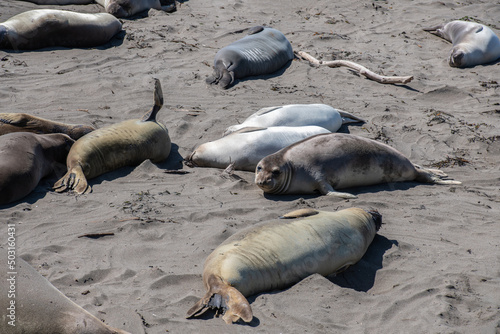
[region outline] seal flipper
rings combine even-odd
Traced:
[[[151,121],[155,122],[156,120],[156,116],[159,110],[162,108],[163,104],[163,95],[160,80],[155,78],[154,103],[154,104],[153,108],[144,115],[141,120],[144,122]]]
[[[332,196],[341,198],[346,199],[355,199],[358,197],[354,195],[353,194],[335,191],[331,185],[327,183],[322,183],[324,184],[320,184],[320,186],[319,191],[324,195]]]
[[[262,26],[255,26],[251,28],[249,28],[247,35],[251,35],[256,34],[264,30],[264,27]]]
[[[319,211],[314,209],[308,208],[303,208],[305,209],[301,209],[295,210],[285,214],[284,215],[279,217],[281,219],[290,219],[306,217],[318,214],[320,212]]]
[[[446,174],[440,170],[434,169],[429,169],[423,168],[417,165],[414,165],[416,169],[417,175],[415,178],[415,181],[425,183],[439,184],[446,185],[455,185],[462,184],[462,182],[453,180],[443,180],[444,177],[447,177],[447,174]]]
[[[342,110],[337,110],[339,113],[342,119],[342,124],[346,124],[353,123],[361,122],[366,123],[366,121],[353,115],[352,114]]]
[[[250,322],[253,318],[253,314],[250,306],[247,300],[238,290],[223,282],[222,279],[211,274],[207,281],[210,288],[203,298],[198,301],[193,307],[188,310],[187,314],[187,318],[195,317],[200,315],[210,308],[215,308],[218,315],[222,308],[223,315],[222,318],[228,324],[235,322],[241,319],[246,322]]]
[[[73,190],[79,194],[86,194],[91,192],[91,186],[87,182],[86,178],[80,165],[76,165],[78,166],[73,167],[60,179],[54,184],[53,189],[57,192],[63,192],[67,190]]]

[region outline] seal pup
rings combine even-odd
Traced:
[[[156,115],[163,105],[163,95],[159,79],[155,79],[154,104],[153,108],[140,119],[129,120],[95,130],[77,140],[69,152],[66,163],[69,171],[53,185],[56,192],[62,192],[66,190],[73,190],[79,194],[91,192],[91,188],[88,184],[87,180],[124,166],[137,165],[149,158],[154,163],[161,162],[167,158],[171,149],[171,143],[167,128],[162,124],[156,121]]]
[[[235,170],[254,171],[257,164],[261,159],[268,155],[276,152],[289,145],[311,136],[323,133],[330,133],[327,129],[317,126],[309,126],[291,127],[277,126],[279,127],[259,128],[244,128],[228,135],[217,140],[205,143],[196,148],[185,160],[185,164],[190,167],[206,167],[225,168],[232,163]]]
[[[285,126],[304,126],[313,125],[325,128],[331,132],[335,132],[344,124],[359,122],[365,122],[365,121],[349,113],[324,104],[291,104],[289,105],[277,106],[261,109],[247,118],[245,121],[240,124],[231,126],[225,130],[224,135],[234,132],[245,127],[262,127]]]
[[[484,25],[477,23],[456,20],[448,23],[423,29],[448,41],[453,44],[448,60],[450,66],[455,67],[469,67],[477,65],[490,63],[500,58],[500,40],[490,28]]]
[[[92,47],[101,45],[106,43],[123,28],[120,21],[110,14],[106,13],[89,14],[72,12],[63,10],[43,9],[27,11],[12,17],[0,24],[0,49],[27,50],[32,50],[55,46],[66,47]]]
[[[368,212],[359,208],[350,208],[335,212],[319,211],[311,209],[301,209],[289,213],[282,217],[294,220],[272,220],[244,230],[233,235],[216,248],[206,259],[202,275],[204,286],[207,292],[187,313],[188,318],[202,314],[209,308],[215,308],[223,312],[223,319],[227,324],[241,320],[249,323],[253,317],[252,309],[245,297],[266,291],[285,288],[315,273],[325,276],[339,272],[356,263],[361,259],[374,238],[382,223],[382,216],[376,211]]]
[[[51,174],[58,163],[64,164],[68,153],[74,141],[68,136],[62,133],[48,134],[36,134],[28,132],[16,132],[0,136],[0,204],[6,204],[21,199],[26,196],[34,190],[42,178]]]
[[[2,279],[0,285],[0,303],[3,307],[0,333],[23,334],[27,333],[46,334],[124,334],[129,334],[128,332],[110,327],[81,307],[69,299],[19,256],[15,260],[15,270],[2,270]],[[16,286],[14,299],[7,298],[12,281],[9,281],[8,271],[12,271],[17,273],[14,277]],[[12,319],[10,310],[12,301],[15,301],[14,307],[15,327],[8,324]],[[1,250],[3,258],[1,262],[7,269],[7,250]]]
[[[294,58],[292,46],[285,36],[279,31],[269,27],[257,26],[249,29],[248,35],[239,40],[234,42],[218,51],[215,56],[214,65],[214,74],[206,79],[207,84],[219,84],[222,88],[226,88],[233,83],[235,79],[253,76],[273,73],[282,67]]]
[[[62,133],[66,134],[75,140],[92,131],[95,130],[93,127],[85,125],[79,125],[67,124],[56,122],[23,113],[0,113],[0,135],[15,132],[30,132],[42,134],[57,133]]]
[[[447,175],[438,170],[422,168],[410,162],[403,154],[391,147],[377,141],[349,134],[333,133],[314,136],[291,145],[262,159],[256,167],[255,183],[266,193],[275,194],[310,194],[318,191],[324,195],[329,195],[348,199],[357,197],[348,193],[337,192],[336,189],[373,185],[383,183],[405,181],[411,181],[438,184],[462,184],[458,181],[441,179]]]

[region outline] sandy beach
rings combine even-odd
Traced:
[[[447,59],[451,44],[421,29],[453,20],[467,18],[484,23],[500,36],[500,3],[496,1],[309,1],[177,1],[177,12],[169,13],[153,10],[123,21],[123,31],[104,46],[90,49],[51,48],[34,51],[0,51],[0,113],[21,112],[65,123],[94,125],[100,127],[141,116],[153,106],[153,77],[161,80],[165,102],[157,117],[168,128],[173,148],[167,161],[156,165],[147,160],[139,166],[122,168],[91,180],[92,194],[55,193],[51,187],[66,170],[42,180],[34,192],[22,200],[0,207],[1,235],[5,235],[8,224],[16,224],[16,252],[66,296],[108,324],[135,334],[185,333],[500,333],[500,83],[500,62],[463,69],[449,67]],[[254,172],[235,171],[232,176],[216,168],[189,168],[181,161],[200,144],[220,138],[225,128],[241,122],[261,108],[294,103],[324,103],[366,119],[366,124],[343,126],[340,131],[384,142],[402,152],[415,164],[440,169],[463,184],[450,186],[406,182],[348,189],[359,198],[347,200],[325,196],[266,196],[254,183]],[[290,211],[308,207],[330,211],[353,207],[379,210],[384,223],[362,260],[337,276],[312,275],[285,290],[264,292],[249,298],[255,319],[249,324],[228,325],[208,311],[201,319],[185,319],[186,311],[205,294],[201,276],[205,259],[227,237],[259,222],[274,219]],[[298,58],[275,74],[242,79],[226,90],[204,83],[211,72],[216,51],[245,35],[236,31],[258,25],[272,26],[285,34],[295,51],[305,51],[322,60],[342,59],[354,61],[381,75],[412,75],[415,79],[406,85],[383,85],[345,68],[314,67]],[[15,14],[42,7],[28,2],[10,0],[0,3],[0,23]],[[102,12],[104,8],[96,5],[43,6],[89,13]],[[100,238],[85,238],[85,234],[110,233]]]

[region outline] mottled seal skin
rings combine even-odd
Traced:
[[[413,164],[402,154],[393,148],[377,141],[349,134],[334,133],[314,136],[289,146],[277,152],[262,159],[258,164],[256,168],[255,182],[264,192],[272,194],[311,194],[317,191],[324,195],[330,195],[342,198],[357,198],[353,194],[338,192],[335,189],[374,185],[388,182],[411,181],[439,184],[462,184],[458,181],[441,179],[447,175],[440,171],[432,169],[425,169]]]
[[[237,41],[223,48],[217,52],[214,62],[214,72],[213,76],[208,77],[206,81],[209,84],[218,84],[223,88],[227,88],[233,83],[235,79],[258,75],[269,74],[274,72],[281,68],[295,57],[291,44],[281,32],[275,29],[267,27],[257,26],[249,29],[248,35]]]
[[[382,222],[382,217],[377,211],[370,212],[357,208],[350,208],[336,212],[319,211],[311,209],[302,209],[291,212],[282,217],[294,220],[274,220],[263,223],[237,233],[230,237],[214,250],[206,259],[203,271],[203,282],[207,293],[187,313],[187,317],[198,316],[210,308],[224,311],[223,319],[227,324],[241,320],[249,323],[253,317],[252,309],[245,297],[266,291],[285,288],[312,274],[317,273],[325,276],[341,271],[360,260],[373,240]]]
[[[129,334],[128,332],[110,327],[81,307],[70,300],[20,257],[15,258],[15,270],[9,270],[15,273],[15,298],[7,298],[10,285],[7,262],[7,249],[1,249],[2,260],[0,262],[6,270],[2,271],[0,287],[0,304],[2,308],[2,315],[0,325],[0,332],[12,334],[106,334]],[[15,327],[8,324],[12,320],[8,309],[11,300],[15,300]]]
[[[448,60],[450,66],[455,67],[471,67],[477,65],[490,63],[500,59],[500,40],[491,29],[484,25],[472,22],[459,21],[457,20],[445,24],[441,24],[437,26],[426,28],[424,30],[445,39],[453,44]]]
[[[0,204],[6,204],[23,198],[32,192],[37,186],[41,179],[51,174],[54,170],[57,163],[64,164],[65,160],[74,140],[64,134],[36,134],[28,132],[16,132],[0,136]]]
[[[134,119],[125,121],[109,126],[98,129],[80,138],[73,146],[68,155],[66,163],[69,172],[53,185],[56,192],[62,192],[68,190],[73,190],[79,194],[91,192],[91,188],[88,184],[87,180],[122,167],[138,165],[148,158],[155,163],[165,160],[169,154],[172,147],[167,128],[162,124],[156,121],[156,115],[163,105],[163,95],[159,80],[156,79],[154,96],[155,106],[140,119]]]
[[[276,106],[267,108],[263,108],[250,116],[246,120],[240,124],[231,126],[224,131],[224,136],[246,127],[263,127],[286,126],[320,126],[332,132],[336,132],[343,124],[361,122],[365,121],[349,113],[324,104],[292,104],[290,105]]]
[[[27,50],[32,50],[50,47],[92,47],[101,45],[106,43],[122,29],[122,23],[113,16],[107,13],[88,14],[72,12],[63,10],[44,9],[28,11],[14,16],[0,24],[0,49]]]
[[[257,164],[261,159],[270,154],[274,153],[287,146],[308,137],[322,133],[330,133],[327,129],[317,126],[287,127],[277,126],[279,127],[259,128],[244,128],[228,135],[217,140],[205,143],[196,148],[185,160],[186,165],[193,167],[204,167],[225,168],[232,164],[234,169],[239,170],[254,171]]]
[[[0,135],[15,132],[31,132],[41,134],[58,133],[62,133],[66,134],[75,140],[96,129],[86,125],[79,125],[67,124],[56,122],[23,113],[0,113]]]

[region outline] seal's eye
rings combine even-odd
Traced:
[[[281,171],[279,169],[275,169],[272,171],[272,175],[276,177],[280,175]]]
[[[256,170],[258,171],[256,172],[261,172],[262,168],[261,166],[257,166]]]

